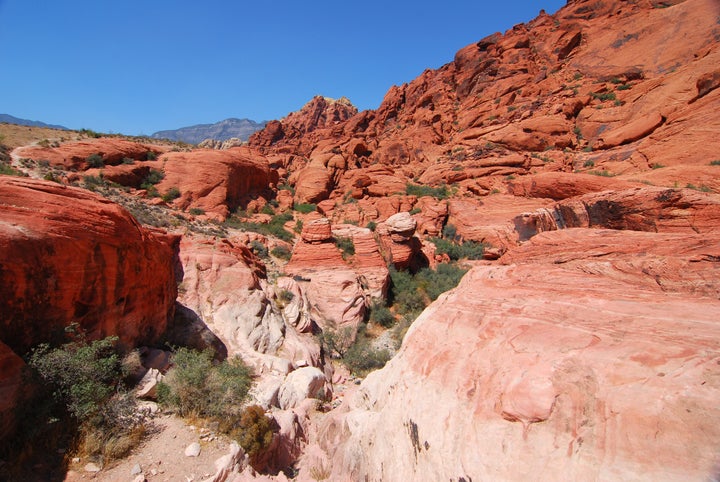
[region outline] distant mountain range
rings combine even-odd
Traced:
[[[56,129],[65,130],[69,130],[68,128],[60,125],[56,125],[48,124],[42,122],[18,118],[8,114],[0,114],[0,123],[6,123],[26,126],[33,127],[39,127]]]
[[[229,118],[213,124],[200,124],[181,128],[173,130],[167,130],[156,132],[150,136],[153,138],[160,139],[167,139],[185,142],[191,144],[197,144],[207,139],[211,139],[223,141],[232,138],[238,138],[245,142],[255,132],[264,128],[266,121],[258,122],[248,119]]]

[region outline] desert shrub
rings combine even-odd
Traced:
[[[354,375],[361,376],[365,376],[370,372],[382,368],[392,356],[387,349],[377,349],[372,346],[370,342],[363,339],[361,339],[351,346],[343,358],[343,362]]]
[[[461,278],[466,274],[467,270],[453,263],[442,263],[437,266],[436,270],[425,268],[419,271],[415,277],[421,290],[425,292],[432,302],[435,300],[443,293],[452,289],[457,286]]]
[[[316,204],[308,203],[302,203],[298,204],[295,204],[293,208],[296,211],[305,214],[316,211],[317,207],[317,205]]]
[[[383,300],[375,300],[371,305],[369,311],[369,321],[375,323],[384,327],[390,327],[394,323],[395,319],[394,315],[389,308],[388,308]]]
[[[237,358],[213,364],[213,350],[198,351],[186,348],[178,348],[173,356],[173,366],[163,381],[158,384],[158,399],[161,404],[174,409],[182,416],[196,416],[220,419],[238,413],[239,408],[246,397],[251,384],[250,370]]]
[[[86,162],[89,168],[100,168],[104,167],[104,162],[103,157],[99,154],[92,154],[86,158]]]
[[[710,165],[713,166],[720,166],[720,159],[716,160],[710,161]]]
[[[457,227],[452,224],[447,224],[443,227],[442,232],[442,234],[443,238],[451,240],[455,240],[457,236]]]
[[[272,205],[268,203],[267,203],[261,208],[260,213],[272,216],[275,215],[275,212]]]
[[[147,161],[153,161],[157,159],[157,155],[156,153],[152,151],[148,151],[147,153],[146,151],[145,157]]]
[[[601,101],[616,100],[616,95],[614,92],[610,92],[596,93],[594,92],[590,94],[593,98]]]
[[[484,251],[484,244],[469,240],[461,243],[454,242],[447,239],[439,238],[431,238],[430,240],[435,244],[437,254],[447,254],[450,259],[454,261],[462,259],[468,259],[473,260],[482,259]]]
[[[257,470],[261,469],[261,459],[271,445],[275,433],[279,431],[279,428],[274,420],[266,416],[263,408],[257,405],[251,405],[244,409],[238,417],[234,417],[223,420],[219,426],[220,430],[229,434],[232,438],[236,439],[238,443],[248,455],[250,459],[250,464]]]
[[[182,195],[181,194],[180,190],[176,187],[172,187],[162,195],[162,200],[166,202],[170,202],[180,197]]]
[[[433,197],[440,200],[448,198],[450,194],[446,185],[442,185],[438,187],[434,187],[414,184],[408,183],[406,186],[406,193],[409,195],[414,195],[418,197],[429,196]]]
[[[267,248],[264,244],[257,240],[252,240],[249,245],[250,249],[259,257],[264,258],[268,256],[268,252]]]
[[[391,283],[390,298],[391,305],[400,315],[416,315],[424,309],[430,302],[435,300],[442,293],[455,287],[467,270],[454,263],[442,263],[434,270],[427,268],[420,269],[415,275],[405,271],[399,271],[394,268],[390,268]]]
[[[281,184],[277,186],[277,190],[286,190],[290,191],[294,196],[295,192],[295,188],[292,186],[288,184]]]
[[[51,391],[53,399],[77,420],[84,420],[98,413],[102,404],[113,394],[121,379],[120,358],[114,348],[116,337],[111,337],[89,343],[82,341],[69,343],[53,349],[47,344],[41,344],[31,351],[28,363]]]
[[[348,237],[341,237],[339,236],[334,238],[335,245],[341,250],[344,259],[351,256],[355,255],[355,247],[352,238]]]
[[[377,224],[375,221],[369,221],[366,226],[366,228],[373,232],[376,230]]]
[[[271,251],[271,253],[274,257],[285,260],[289,260],[290,259],[292,254],[291,252],[287,247],[279,245],[279,246],[274,247]]]
[[[122,164],[129,165],[133,165],[135,162],[135,160],[131,158],[125,157],[124,157],[121,162]]]
[[[390,300],[393,307],[401,314],[412,313],[418,313],[424,309],[428,304],[424,295],[420,290],[419,286],[415,278],[411,273],[404,271],[399,271],[392,267],[390,269],[391,283]]]
[[[205,214],[205,211],[203,209],[199,208],[192,208],[188,211],[192,215],[198,216],[196,215],[201,215]]]
[[[120,356],[115,348],[116,336],[88,343],[82,334],[78,334],[75,325],[71,325],[67,331],[75,334],[76,340],[57,347],[42,344],[33,349],[26,360],[31,371],[30,383],[34,380],[38,383],[33,396],[22,408],[25,413],[20,419],[23,438],[33,444],[57,444],[61,437],[74,446],[80,455],[99,458],[104,463],[124,456],[137,445],[145,432],[144,417],[138,412],[135,397],[123,392],[123,373]]]
[[[20,176],[21,177],[25,176],[25,174],[21,171],[14,168],[10,165],[3,162],[0,162],[0,175]]]
[[[353,343],[353,332],[351,327],[345,327],[338,330],[324,330],[319,335],[319,340],[322,347],[327,356],[331,358],[342,358]]]
[[[274,236],[285,241],[292,241],[293,235],[284,228],[285,223],[293,219],[292,213],[283,213],[274,216],[269,223],[265,224],[261,223],[242,221],[236,215],[232,216],[225,221],[225,226],[238,229],[255,232],[269,236]]]
[[[158,184],[164,177],[164,175],[162,171],[154,169],[151,169],[149,173],[145,178],[141,184],[141,189],[147,189],[151,186]]]
[[[301,233],[304,225],[303,221],[301,219],[297,219],[295,225],[296,226],[292,229],[297,233]]]
[[[586,160],[583,165],[583,167],[594,167],[595,164],[593,160]]]

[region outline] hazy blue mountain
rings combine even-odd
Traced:
[[[8,114],[0,114],[0,123],[6,123],[26,126],[35,127],[51,128],[56,129],[65,130],[69,130],[68,128],[60,125],[55,125],[47,124],[42,122],[18,118]]]
[[[191,144],[197,144],[207,139],[212,139],[222,141],[232,138],[238,138],[245,141],[255,132],[264,128],[266,122],[258,122],[248,119],[229,118],[213,124],[202,124],[185,127],[173,130],[166,130],[157,132],[151,135],[152,138],[161,139],[168,139],[185,142]]]

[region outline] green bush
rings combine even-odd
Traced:
[[[390,297],[391,305],[398,314],[413,316],[418,314],[428,305],[430,301],[434,301],[442,293],[455,287],[467,271],[454,263],[443,263],[438,265],[437,269],[423,268],[414,275],[405,271],[399,271],[394,268],[390,267],[391,284]]]
[[[369,221],[366,226],[366,228],[373,232],[376,230],[377,224],[375,221]]]
[[[436,247],[436,253],[441,254],[447,254],[450,259],[454,261],[465,259],[475,260],[482,259],[484,251],[484,244],[473,241],[464,241],[460,244],[443,238],[430,238],[430,241],[434,243]]]
[[[162,195],[162,200],[165,202],[170,202],[180,197],[182,195],[181,194],[180,190],[176,187],[171,187],[166,193]]]
[[[443,227],[442,232],[443,238],[451,240],[455,240],[457,236],[457,227],[452,224],[447,224]]]
[[[66,344],[58,348],[52,348],[47,344],[42,344],[32,350],[28,363],[51,390],[54,400],[66,409],[71,416],[80,421],[88,418],[99,411],[103,402],[109,399],[114,392],[121,378],[120,359],[114,348],[117,337],[111,337],[89,343],[81,341]]]
[[[716,160],[714,160],[710,162],[710,165],[713,166],[720,166],[720,159]]]
[[[268,256],[268,252],[267,248],[264,244],[257,240],[252,240],[249,245],[250,248],[258,257],[265,258]]]
[[[129,165],[133,165],[135,162],[135,160],[131,158],[124,157],[121,162],[122,164]]]
[[[0,175],[6,175],[23,177],[26,175],[21,171],[16,169],[11,166],[10,165],[3,162],[0,162]]]
[[[267,203],[261,208],[260,213],[272,216],[276,214],[271,204]]]
[[[271,253],[274,257],[285,260],[289,260],[290,259],[292,254],[290,250],[284,246],[279,245],[279,246],[274,247],[271,251]]]
[[[354,243],[352,238],[348,237],[343,237],[337,236],[334,240],[336,246],[341,250],[343,258],[345,259],[355,254],[355,248]]]
[[[153,161],[157,159],[157,155],[156,153],[152,151],[147,151],[145,157],[147,161]]]
[[[414,195],[418,197],[429,196],[433,197],[440,200],[448,198],[450,194],[446,185],[442,185],[439,187],[433,187],[429,186],[419,185],[408,183],[406,186],[406,193],[409,195]]]
[[[141,187],[143,189],[148,189],[149,186],[153,186],[159,183],[164,177],[164,175],[162,171],[154,169],[151,169],[149,173],[142,182]]]
[[[430,299],[432,301],[436,300],[441,294],[452,289],[459,284],[462,277],[467,273],[467,269],[462,268],[455,264],[443,263],[438,265],[436,270],[425,268],[419,271],[415,276],[418,282],[420,289],[424,291]]]
[[[384,327],[390,327],[394,323],[395,319],[394,315],[389,308],[388,308],[383,300],[375,300],[371,305],[369,311],[369,321],[375,323]]]
[[[225,221],[225,226],[232,228],[255,232],[269,236],[274,236],[285,241],[292,241],[293,235],[284,228],[285,223],[293,219],[292,213],[282,213],[284,214],[275,215],[268,224],[253,222],[241,221],[235,214]]]
[[[239,358],[224,361],[214,365],[212,349],[200,352],[186,348],[180,348],[173,354],[173,365],[162,382],[158,384],[158,400],[162,405],[175,409],[182,416],[196,416],[221,419],[238,413],[251,385],[250,371]]]
[[[308,203],[302,203],[298,204],[295,204],[293,208],[296,211],[305,214],[316,211],[317,207],[317,205],[316,204]]]
[[[86,162],[88,167],[91,168],[103,168],[104,166],[104,162],[103,157],[99,154],[92,154],[86,158]]]
[[[205,214],[205,212],[203,209],[199,208],[191,208],[189,211],[190,214],[196,216]]]
[[[342,361],[346,366],[354,375],[364,377],[370,372],[379,369],[383,367],[391,357],[391,353],[385,349],[378,349],[372,346],[372,340],[368,338],[363,327],[358,331],[356,341],[346,352],[343,357]]]

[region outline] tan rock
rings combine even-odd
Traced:
[[[701,253],[714,253],[720,246],[705,236],[612,231],[578,230],[544,233],[528,242],[536,256],[519,258],[506,266],[475,266],[455,291],[442,296],[414,322],[398,355],[382,370],[370,374],[341,410],[326,419],[318,437],[330,457],[331,479],[410,480],[420,474],[434,481],[453,478],[517,480],[523,478],[558,479],[704,479],[716,470],[716,448],[720,440],[716,395],[720,388],[717,350],[710,348],[720,329],[715,321],[720,316],[714,262]],[[676,269],[694,263],[702,265],[686,273]],[[588,234],[570,246],[566,245],[581,232]],[[480,351],[484,356],[465,356]]]

